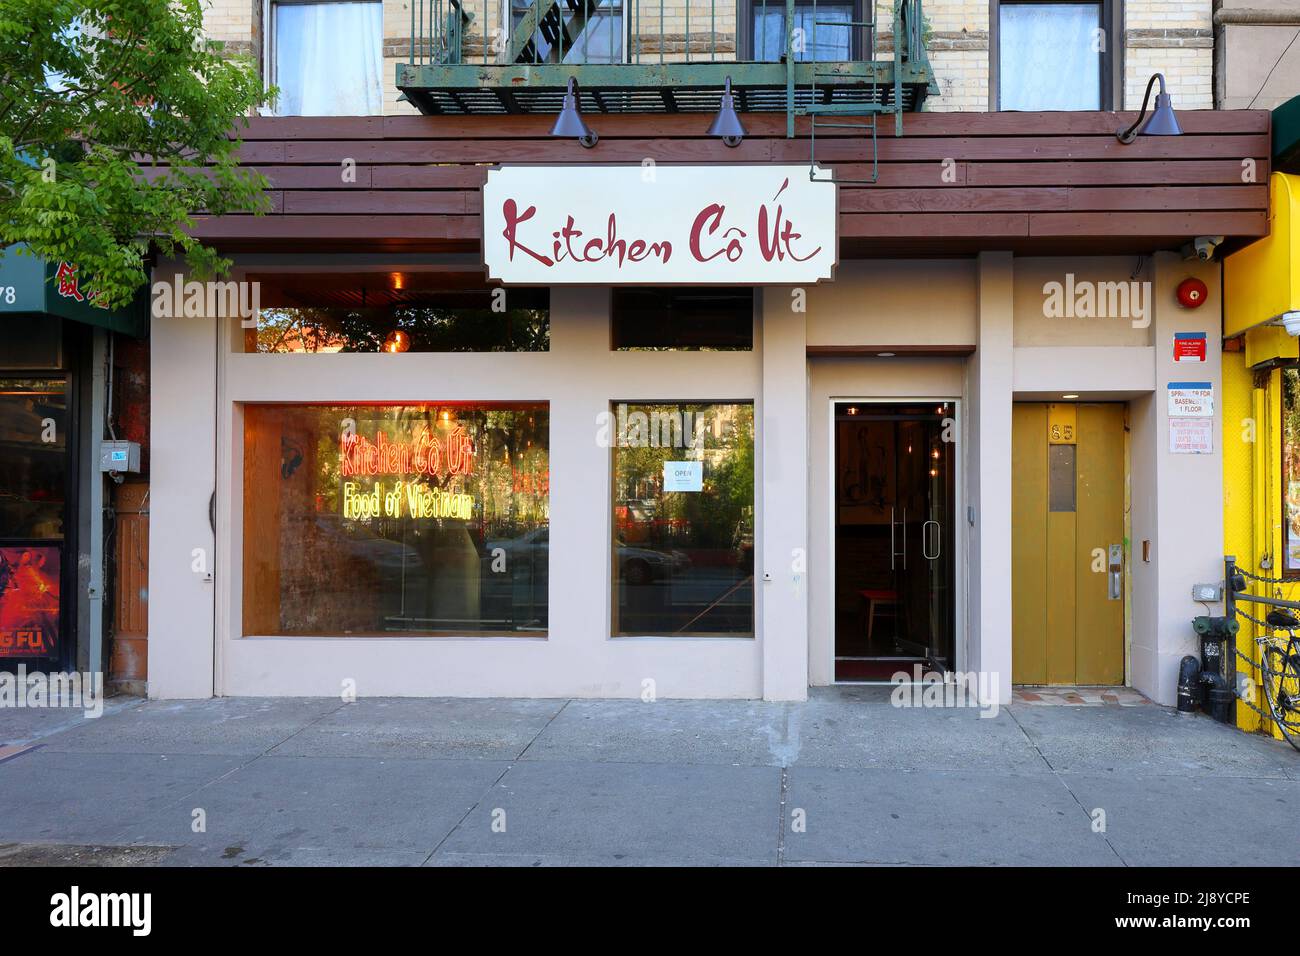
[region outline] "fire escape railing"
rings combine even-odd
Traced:
[[[901,112],[919,109],[934,83],[925,46],[922,0],[860,0],[864,11],[855,19],[851,2],[774,0],[575,0],[411,0],[408,61],[397,66],[397,84],[405,97],[425,113],[507,113],[558,112],[569,75],[579,80],[582,109],[597,112],[704,112],[716,110],[724,79],[730,76],[740,112],[786,112],[791,136],[796,115],[874,116],[893,113],[901,133]],[[892,21],[884,32],[879,27],[877,10]]]

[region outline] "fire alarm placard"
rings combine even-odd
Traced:
[[[1184,363],[1204,363],[1207,358],[1207,335],[1203,332],[1175,332],[1173,346],[1173,358],[1175,362]]]

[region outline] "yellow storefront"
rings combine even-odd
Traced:
[[[1300,337],[1300,176],[1276,172],[1270,178],[1270,235],[1226,258],[1224,268],[1223,434],[1225,551],[1236,557],[1239,567],[1262,580],[1248,578],[1250,594],[1300,601]],[[1281,735],[1269,717],[1259,665],[1258,627],[1247,618],[1239,617],[1241,628],[1237,636],[1238,694],[1249,705],[1236,708],[1239,728]],[[1253,616],[1262,619],[1267,608],[1256,603],[1241,606]]]

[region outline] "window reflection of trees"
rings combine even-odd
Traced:
[[[754,466],[754,405],[737,404],[655,404],[615,406],[615,413],[627,416],[629,433],[619,435],[614,448],[614,508],[617,617],[616,634],[662,634],[697,633],[753,634]],[[665,461],[701,461],[702,480],[699,492],[665,492],[662,485]],[[663,421],[682,422],[679,442],[675,425],[669,441],[662,427]],[[650,429],[637,432],[634,416],[643,416]]]
[[[514,308],[499,312],[492,309],[460,306],[417,305],[374,309],[353,309],[337,307],[270,307],[261,310],[256,337],[257,353],[372,353],[382,351],[385,339],[394,329],[406,332],[411,339],[410,352],[480,352],[503,351],[527,352],[546,351],[549,345],[549,310],[536,308]]]

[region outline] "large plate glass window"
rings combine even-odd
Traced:
[[[753,636],[754,629],[754,411],[752,403],[666,403],[616,402],[611,406],[610,427],[613,449],[613,632],[615,636]]]
[[[544,635],[548,621],[549,409],[545,403],[509,403],[365,405],[251,404],[244,406],[243,585],[243,633],[247,635]]]
[[[298,2],[294,0],[270,0],[270,82],[280,89],[275,105],[278,115],[317,115],[340,116],[375,115],[383,112],[383,4],[374,0],[363,2]]]

